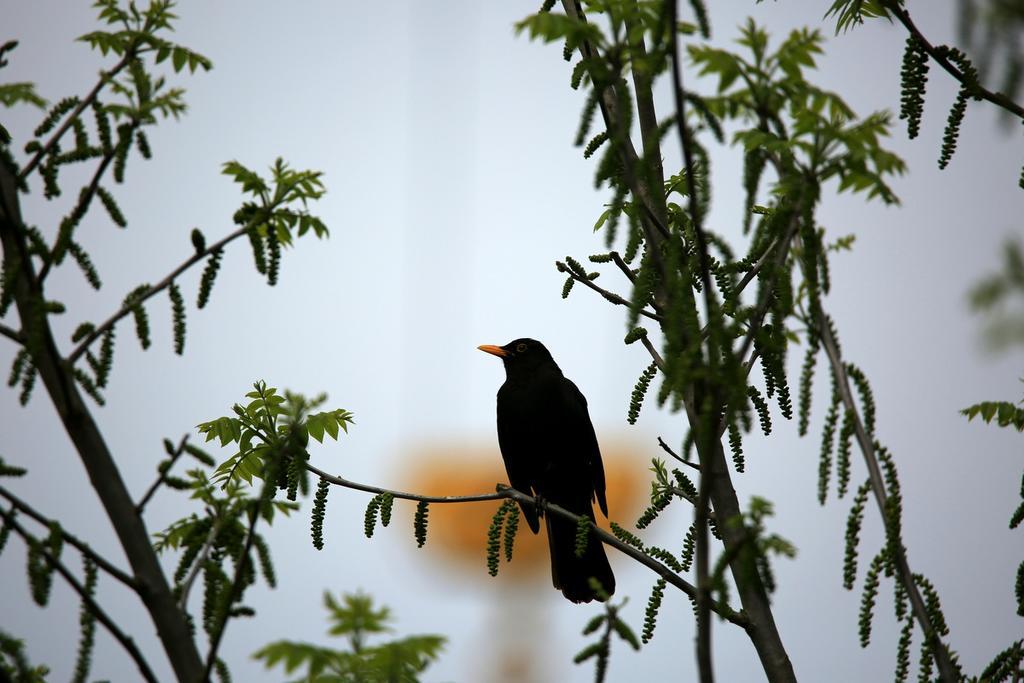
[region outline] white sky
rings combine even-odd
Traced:
[[[581,101],[558,48],[515,38],[511,24],[536,8],[534,2],[182,2],[176,39],[213,59],[214,71],[184,80],[191,113],[149,133],[155,160],[130,159],[126,186],[113,188],[131,225],[121,233],[96,209],[79,229],[105,283],[95,294],[72,266],[55,273],[50,286],[73,313],[60,327],[67,334],[82,319],[104,319],[137,283],[157,280],[191,253],[188,230],[199,225],[211,240],[227,232],[240,196],[218,168],[232,158],[262,171],[279,155],[297,167],[323,170],[329,193],[316,207],[333,232],[326,243],[305,238],[284,257],[280,285],[268,289],[254,272],[245,243],[228,251],[209,308],[190,312],[186,356],[173,356],[164,298],[150,307],[155,347],[141,353],[128,323],[122,324],[108,407],[96,413],[130,487],[140,494],[150,482],[164,435],[175,440],[197,422],[227,413],[255,378],[310,394],[329,391],[332,404],[355,411],[358,424],[340,445],[314,452],[316,464],[361,481],[406,488],[403,475],[426,445],[460,448],[484,443],[495,460],[493,396],[502,379],[501,366],[474,348],[526,335],[542,339],[587,396],[601,440],[638,443],[623,466],[645,476],[658,434],[675,443],[684,431],[679,417],[646,408],[638,428],[624,422],[631,386],[647,361],[640,347],[622,347],[623,313],[579,288],[564,302],[554,259],[595,253],[604,241],[590,232],[605,196],[592,190],[593,166],[571,145]],[[1019,232],[1021,140],[999,126],[991,106],[971,105],[951,167],[940,173],[935,166],[953,84],[933,68],[921,137],[910,143],[898,126],[890,146],[908,161],[911,174],[892,183],[904,204],[895,209],[825,192],[819,218],[832,237],[856,232],[855,252],[833,258],[833,293],[825,303],[837,320],[845,354],[871,377],[879,410],[878,437],[893,450],[902,476],[906,539],[913,568],[929,576],[939,590],[961,659],[972,674],[1023,631],[1013,607],[1013,577],[1024,545],[1006,524],[1019,499],[1019,436],[962,420],[956,410],[981,399],[1018,399],[1021,356],[985,357],[964,296],[970,285],[997,266],[1001,241]],[[308,508],[269,532],[278,565],[278,590],[250,589],[258,620],[231,625],[221,650],[238,680],[277,680],[247,656],[273,638],[326,641],[320,593],[365,589],[396,613],[398,634],[440,632],[452,639],[425,681],[488,680],[503,630],[532,652],[539,680],[592,681],[592,666],[573,667],[570,656],[585,644],[578,632],[598,608],[569,604],[543,580],[525,589],[485,575],[483,564],[459,571],[418,554],[405,516],[369,541],[362,536],[363,494],[332,491],[325,552],[317,554],[308,541]],[[856,645],[858,594],[841,590],[842,541],[849,501],[816,503],[818,436],[828,388],[821,365],[810,438],[777,418],[775,439],[746,441],[748,473],[735,479],[742,502],[757,494],[776,502],[772,528],[797,544],[798,559],[777,563],[776,618],[798,675],[805,680],[874,681],[890,676],[896,651],[888,584],[884,583],[873,645],[866,652]],[[0,454],[32,472],[15,490],[113,558],[121,559],[116,541],[41,387],[23,410],[12,393],[0,393]],[[2,0],[0,40],[19,38],[3,80],[33,80],[51,101],[89,89],[101,62],[74,38],[95,26],[88,2]],[[902,30],[877,23],[829,41],[818,82],[840,93],[858,113],[897,107]],[[78,603],[58,579],[51,607],[39,611],[27,598],[23,545],[13,538],[0,562],[0,626],[28,639],[32,660],[49,663],[60,680],[72,670]],[[669,593],[653,642],[638,655],[615,643],[609,680],[687,679],[692,673],[693,624],[685,598]],[[806,23],[832,35],[821,2],[715,3],[709,8],[716,41],[725,45],[748,13],[769,26],[774,39]],[[713,148],[716,177],[713,228],[738,241],[742,197],[735,151]],[[716,670],[721,680],[757,680],[760,672],[753,649],[737,628],[715,629]],[[110,582],[101,580],[100,600],[128,623],[162,677],[170,674],[143,612]],[[639,633],[653,575],[612,552],[626,617]],[[133,679],[135,667],[101,628],[92,678]],[[23,214],[49,235],[76,191],[68,182],[63,200],[51,205],[26,197]],[[953,40],[953,4],[918,9],[920,23],[935,41]],[[680,507],[648,530],[656,543],[677,548],[690,513]],[[190,511],[180,496],[162,491],[151,505],[151,531]],[[32,111],[2,112],[19,148],[38,120]],[[881,530],[872,508],[861,540],[868,558],[878,546]],[[0,343],[0,367],[13,358],[13,345]],[[182,280],[192,302],[199,271]]]

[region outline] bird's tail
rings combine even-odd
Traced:
[[[590,585],[589,578],[596,578],[608,596],[614,593],[615,580],[602,543],[592,532],[588,537],[587,545],[582,556],[577,556],[575,551],[577,528],[575,523],[548,512],[545,517],[551,560],[553,586],[561,591],[565,597],[575,603],[601,600]],[[593,520],[593,513],[588,509],[587,514]]]

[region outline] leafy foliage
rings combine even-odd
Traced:
[[[262,661],[268,670],[281,665],[287,675],[302,669],[305,673],[301,680],[316,681],[363,681],[367,683],[412,682],[420,680],[420,676],[439,656],[446,639],[439,635],[430,634],[411,636],[370,645],[367,640],[391,632],[392,615],[387,607],[375,608],[371,598],[363,594],[342,594],[340,602],[325,592],[324,601],[331,624],[328,634],[347,640],[345,649],[337,649],[300,642],[283,640],[270,643],[253,654],[255,658]]]

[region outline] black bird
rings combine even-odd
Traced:
[[[544,345],[534,339],[520,338],[503,346],[483,345],[477,348],[502,358],[507,378],[497,393],[497,425],[499,444],[511,486],[520,491],[537,496],[577,514],[584,514],[594,521],[592,503],[595,499],[604,515],[608,516],[603,465],[594,429],[589,416],[586,399],[573,382],[565,377]],[[614,592],[615,580],[601,541],[591,534],[582,558],[575,554],[576,523],[548,513],[545,517],[551,560],[553,586],[574,604],[599,598],[589,584],[590,577],[596,578],[609,596]],[[523,505],[521,509],[533,533],[539,532],[538,507]]]

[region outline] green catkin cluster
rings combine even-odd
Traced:
[[[696,523],[691,524],[683,541],[683,547],[680,556],[680,563],[684,572],[690,571],[695,554],[696,528]]]
[[[78,367],[73,367],[72,372],[75,379],[82,388],[97,404],[101,406],[105,405],[105,401],[99,391],[93,380],[85,371]]]
[[[772,429],[772,425],[768,406],[766,401],[757,388],[753,386],[747,386],[747,395],[753,404],[758,415],[758,418],[762,432],[766,436],[770,435]]]
[[[99,100],[94,100],[91,105],[101,146],[102,153],[106,155],[111,153],[113,148],[111,137],[110,119]]]
[[[855,415],[853,411],[845,410],[842,425],[840,429],[838,448],[836,459],[836,473],[838,497],[843,498],[846,494],[848,487],[850,475],[852,440],[855,429]]]
[[[703,0],[690,0],[690,4],[694,12],[697,23],[701,36],[707,41],[710,37],[710,27],[707,15],[707,11],[705,6]]]
[[[143,349],[148,349],[151,343],[148,316],[142,302],[143,298],[149,291],[151,287],[147,284],[143,284],[138,287],[127,295],[123,303],[123,306],[130,309],[134,319],[137,336]]]
[[[694,484],[684,473],[677,469],[673,469],[672,472],[676,480],[677,484],[690,499],[698,499],[698,490]]]
[[[148,139],[143,130],[138,130],[136,134],[136,145],[139,152],[143,158],[149,160],[152,156],[151,150]]]
[[[643,550],[653,558],[657,559],[666,565],[676,573],[682,573],[682,566],[678,558],[673,554],[667,550],[656,546],[649,546]]]
[[[253,538],[253,544],[257,552],[257,557],[261,571],[269,587],[276,588],[276,573],[273,564],[269,548],[264,538],[260,534],[255,534]]]
[[[637,521],[635,526],[639,529],[646,529],[672,501],[672,493],[664,492],[654,496],[651,505],[645,509]]]
[[[743,473],[745,469],[745,460],[743,455],[741,431],[735,421],[730,421],[727,428],[728,432],[728,437],[733,463],[738,473]]]
[[[901,491],[894,463],[891,456],[886,449],[876,442],[875,447],[877,457],[881,464],[886,487],[887,499],[886,497],[885,515],[887,559],[892,563],[895,559],[902,546],[901,535],[902,519],[902,500]],[[887,575],[893,573],[892,567],[887,566]]]
[[[286,495],[288,500],[295,501],[297,498],[300,486],[305,476],[305,463],[308,458],[306,453],[298,449],[288,456],[286,465],[287,491]],[[372,535],[372,528],[368,536]],[[304,485],[302,490],[305,491]]]
[[[1017,603],[1017,615],[1024,617],[1024,560],[1018,567],[1015,584],[1015,596]]]
[[[264,242],[258,231],[256,226],[253,225],[248,229],[247,234],[253,254],[254,266],[258,273],[265,276],[267,269]]]
[[[324,546],[323,533],[323,525],[325,517],[327,499],[330,487],[330,483],[325,479],[320,479],[318,484],[311,516],[311,533],[313,546],[318,550],[322,550]]]
[[[367,538],[372,538],[376,527],[377,516],[381,501],[379,496],[374,496],[369,502],[366,509],[364,519],[364,533]]]
[[[21,348],[16,354],[11,367],[7,382],[7,387],[14,387],[20,379],[23,373],[30,363],[30,355],[27,349]]]
[[[17,509],[12,506],[11,508],[3,517],[3,523],[0,527],[0,553],[1,555],[10,536],[12,526],[10,522],[17,516]]]
[[[221,259],[223,254],[222,248],[211,252],[201,278],[197,301],[197,308],[204,308],[208,303],[214,282],[219,271]],[[193,243],[195,241],[193,232]]]
[[[635,424],[640,414],[643,402],[652,380],[657,372],[657,365],[653,361],[642,373],[635,386],[631,395],[630,403],[627,418],[629,424]]]
[[[808,334],[808,347],[802,368],[799,386],[798,423],[798,432],[800,436],[805,436],[808,430],[811,407],[811,394],[815,367],[820,347],[820,341],[817,334]]]
[[[223,590],[228,586],[228,578],[221,568],[220,563],[223,554],[216,550],[211,553],[210,557],[203,565],[203,584],[204,588],[202,610],[202,620],[204,631],[211,636],[217,627],[217,618]]]
[[[584,158],[589,159],[609,138],[607,131],[601,131],[588,142],[584,150]]]
[[[179,287],[171,281],[168,291],[172,307],[174,350],[177,355],[182,355],[184,350],[186,330],[186,311],[183,297]]]
[[[280,270],[281,248],[279,239],[276,228],[269,226],[266,240],[269,259],[267,269],[267,281],[269,286],[276,286]]]
[[[383,527],[388,527],[391,521],[393,508],[394,498],[393,494],[387,492],[380,494],[380,520]]]
[[[31,593],[34,601],[41,607],[45,607],[48,603],[52,586],[52,578],[55,566],[47,559],[47,553],[54,562],[59,561],[63,547],[63,538],[59,524],[53,521],[50,525],[50,533],[46,540],[30,539],[27,560],[27,568]]]
[[[577,519],[575,541],[575,545],[574,549],[576,557],[582,558],[586,551],[588,543],[590,531],[590,525],[589,521],[585,515],[581,515]]]
[[[666,585],[666,580],[660,577],[654,585],[645,610],[645,614],[641,637],[642,642],[646,644],[651,641],[656,627],[658,615],[662,602]]]
[[[870,643],[872,623],[875,603],[877,598],[881,569],[886,560],[885,556],[886,552],[884,548],[873,558],[865,578],[858,621],[858,631],[861,648],[867,647]]]
[[[628,545],[640,550],[644,550],[644,545],[638,537],[622,527],[612,520],[609,525],[609,526],[614,536]]]
[[[46,116],[33,133],[34,137],[39,138],[51,131],[62,117],[77,106],[80,101],[78,97],[73,96],[62,99],[50,109]]]
[[[980,681],[1002,681],[1011,680],[1021,667],[1022,662],[1024,662],[1024,640],[1018,640],[997,655],[986,667],[981,674]]]
[[[501,549],[502,532],[506,517],[518,515],[515,501],[506,498],[499,507],[493,516],[487,535],[487,553],[486,553],[488,572],[493,578],[498,572]],[[506,548],[506,557],[510,557],[511,551]]]
[[[943,138],[938,164],[940,169],[946,169],[956,149],[960,129],[966,110],[967,100],[969,92],[966,86],[960,89],[950,110]]]
[[[131,146],[133,135],[133,124],[125,123],[117,126],[117,143],[114,149],[113,156],[114,160],[113,165],[113,174],[115,181],[120,184],[124,182],[127,158]]]
[[[876,407],[872,391],[869,383],[863,372],[855,365],[848,363],[845,366],[848,375],[852,379],[861,399],[864,427],[869,437],[874,437],[876,414]]]
[[[417,543],[417,547],[423,547],[426,541],[429,509],[427,501],[419,501],[414,516],[414,536]]]
[[[574,141],[574,145],[578,147],[583,146],[592,125],[594,115],[597,109],[599,101],[599,90],[596,86],[589,93],[582,112],[579,126]]]
[[[932,681],[933,666],[934,662],[931,653],[927,647],[922,647],[920,651],[919,664],[919,681]]]
[[[214,663],[214,670],[220,683],[232,683],[230,672],[226,664],[219,656]]]
[[[102,284],[97,271],[88,254],[78,243],[71,240],[68,245],[68,251],[72,256],[76,263],[82,271],[87,281],[94,290],[99,290]]]
[[[831,475],[832,459],[834,440],[839,411],[839,397],[834,375],[832,379],[833,388],[831,403],[823,425],[822,438],[819,457],[818,498],[820,504],[824,505],[827,498],[828,487]]]
[[[900,636],[897,649],[897,659],[894,680],[898,683],[902,683],[906,680],[909,673],[910,659],[910,649],[914,624],[915,623],[913,617],[907,617],[904,622],[900,632]]]
[[[112,194],[102,187],[98,187],[96,192],[111,219],[118,227],[123,228],[127,227],[127,222],[121,210]]]
[[[512,561],[515,537],[518,530],[519,520],[519,507],[513,507],[508,513],[505,520],[503,539],[504,543],[504,554],[506,562]]]
[[[79,619],[80,629],[80,637],[72,683],[85,683],[91,667],[95,633],[95,616],[83,600],[80,609]],[[90,557],[83,555],[84,591],[87,596],[94,597],[97,581],[97,572],[96,565]]]
[[[938,594],[931,582],[923,575],[914,573],[913,576],[914,583],[919,587],[924,596],[925,606],[925,610],[928,616],[929,620],[937,635],[946,637],[949,633],[949,629],[944,616]]]
[[[87,353],[87,359],[96,377],[96,385],[101,388],[106,387],[112,367],[114,340],[115,333],[113,326],[102,335],[99,358],[94,361],[91,353]]]
[[[845,544],[843,570],[843,586],[848,590],[852,590],[856,577],[858,558],[858,547],[866,500],[871,488],[870,480],[866,480],[858,489],[854,497],[852,506],[847,519],[847,526],[845,536]]]
[[[88,136],[83,122],[81,118],[77,117],[72,120],[72,129],[75,142],[75,148],[78,150],[86,149],[89,147]]]
[[[173,577],[176,596],[180,593],[180,584],[185,578],[204,545],[213,525],[213,518],[204,518],[193,523],[188,532],[182,540],[181,545],[183,550]],[[215,540],[211,538],[211,546]]]
[[[906,43],[901,71],[901,106],[899,118],[907,120],[908,132],[908,138],[913,139],[918,135],[923,111],[925,93],[929,66],[927,54],[921,45],[913,36],[909,36]]]
[[[575,281],[572,276],[568,276],[564,284],[562,289],[561,296],[564,300],[568,297],[575,283]]]

